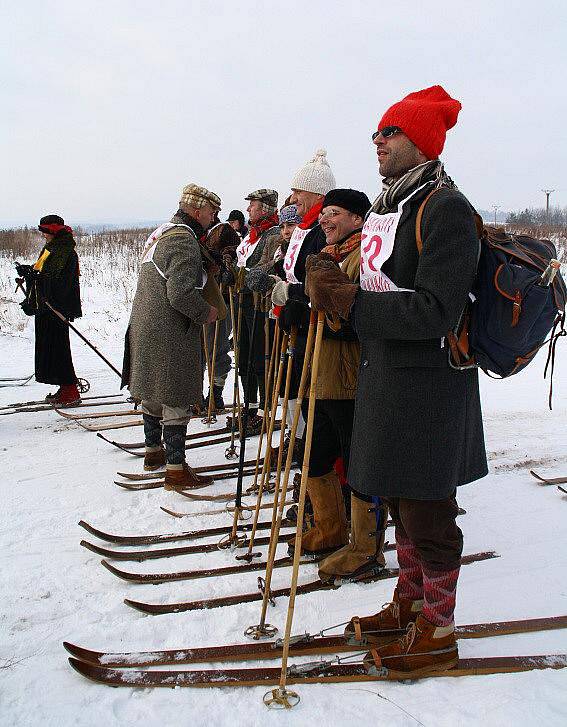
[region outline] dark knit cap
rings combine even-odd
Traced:
[[[43,216],[40,220],[38,227],[41,231],[41,227],[54,224],[63,226],[65,224],[63,218],[58,215],[51,214],[49,215]],[[49,229],[44,231],[49,232]]]
[[[323,208],[333,205],[345,209],[350,212],[358,215],[364,217],[370,208],[371,204],[369,199],[365,193],[351,189],[339,189],[330,190],[325,196],[323,202]]]
[[[239,210],[232,210],[229,215],[227,220],[228,222],[233,221],[239,221],[244,227],[245,223],[245,218],[243,213]]]

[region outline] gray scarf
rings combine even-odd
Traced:
[[[443,164],[438,160],[432,160],[419,165],[410,170],[399,178],[384,178],[382,191],[373,204],[370,211],[379,214],[384,214],[396,210],[399,203],[413,191],[423,184],[430,183],[432,187],[446,187],[456,189],[456,185],[444,170]]]

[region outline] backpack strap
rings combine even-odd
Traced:
[[[436,187],[427,194],[427,195],[422,202],[418,210],[416,218],[416,226],[415,230],[416,244],[418,250],[418,254],[421,255],[423,246],[423,243],[421,231],[421,224],[424,211],[427,203],[432,196],[440,188]]]

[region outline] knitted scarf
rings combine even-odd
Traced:
[[[267,217],[264,217],[250,227],[249,242],[251,244],[255,243],[263,232],[268,229],[279,224],[279,218],[277,212]]]
[[[297,226],[301,229],[309,229],[318,219],[320,213],[321,213],[323,205],[323,199],[321,201],[315,204],[303,217],[302,222]]]
[[[394,211],[397,207],[399,202],[420,186],[427,183],[440,187],[457,188],[454,183],[444,170],[443,164],[438,160],[432,160],[419,165],[410,170],[399,178],[384,178],[382,191],[373,204],[369,212],[380,214]]]
[[[34,265],[34,269],[47,275],[56,276],[60,275],[68,261],[69,257],[75,249],[75,242],[72,233],[71,228],[65,226],[55,233],[52,239],[44,245],[37,261]]]
[[[351,251],[360,246],[361,242],[361,230],[359,229],[351,233],[337,243],[335,244],[325,246],[321,251],[321,253],[326,253],[332,256],[335,261],[339,263],[345,259]]]

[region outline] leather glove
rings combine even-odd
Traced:
[[[293,325],[299,328],[305,328],[309,325],[310,313],[308,305],[304,302],[293,298],[288,300],[282,309],[279,316],[279,325],[282,330],[289,334]]]
[[[272,276],[260,268],[253,268],[246,274],[246,284],[249,289],[255,292],[262,293],[266,293],[270,291],[279,280],[276,276]]]
[[[286,281],[280,280],[273,286],[272,292],[272,301],[273,305],[283,306],[287,303],[288,299],[288,291],[289,285]]]
[[[347,275],[343,272],[335,261],[326,257],[308,256],[306,263],[306,281],[305,290],[311,301],[312,307],[316,310],[331,314],[335,313],[345,320],[349,318],[352,306],[359,287],[357,283],[353,283]]]

